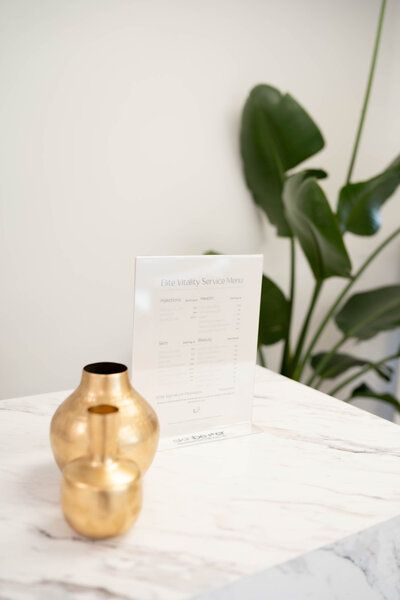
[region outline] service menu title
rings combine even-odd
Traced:
[[[160,283],[161,287],[170,287],[168,288],[188,286],[190,287],[211,286],[238,285],[244,284],[245,278],[231,277],[227,277],[215,278],[204,277],[198,278],[192,278],[184,279],[186,278],[171,279],[161,278]]]

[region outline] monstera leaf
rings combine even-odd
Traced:
[[[258,342],[259,346],[264,345],[270,345],[286,338],[288,330],[289,318],[289,303],[280,289],[272,280],[263,275],[262,285]]]
[[[323,191],[314,178],[307,177],[301,172],[288,178],[284,186],[283,199],[287,219],[291,228],[298,239],[316,279],[321,280],[334,276],[349,277],[351,270],[351,263],[340,232],[336,217],[333,213]]]
[[[380,208],[394,192],[400,183],[400,155],[392,162],[386,170],[371,179],[361,182],[348,184],[341,189],[338,205],[338,215],[340,226],[342,231],[348,231],[361,236],[369,236],[374,234],[379,230],[381,223]]]
[[[394,396],[388,393],[383,393],[377,392],[370,388],[366,383],[363,383],[353,389],[351,394],[350,399],[356,398],[358,397],[369,398],[385,402],[390,404],[400,413],[400,403],[398,399]]]
[[[358,293],[349,298],[342,308],[335,317],[335,321],[340,330],[349,337],[351,337],[361,340],[366,340],[371,338],[380,332],[390,330],[400,326],[400,285],[391,285],[364,292]]]
[[[393,371],[393,370],[390,366],[382,364],[375,365],[368,360],[355,357],[349,354],[343,353],[334,353],[325,364],[323,368],[319,370],[319,376],[326,379],[330,379],[335,378],[352,368],[359,366],[362,367],[370,364],[375,373],[386,381],[390,381]],[[323,360],[328,355],[324,351],[313,356],[311,360],[311,365],[313,369],[317,369]]]
[[[288,94],[283,94],[274,87],[267,85],[257,85],[251,92],[244,106],[241,125],[240,144],[246,182],[255,202],[265,211],[269,220],[276,228],[279,236],[291,237],[291,230],[285,217],[282,199],[282,192],[285,179],[285,173],[316,153],[324,147],[324,140],[316,124],[300,105]]]

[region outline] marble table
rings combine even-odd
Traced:
[[[267,600],[376,600],[399,600],[400,594],[400,427],[259,367],[256,376],[254,419],[260,431],[247,436],[160,452],[146,477],[144,507],[136,527],[123,537],[101,542],[86,541],[71,530],[62,517],[59,504],[59,473],[53,462],[48,441],[49,418],[66,393],[54,393],[0,401],[0,599],[155,600]]]

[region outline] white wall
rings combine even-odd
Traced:
[[[134,255],[200,253],[209,248],[235,253],[265,250],[265,271],[286,288],[287,241],[276,240],[272,229],[262,226],[241,178],[237,136],[241,107],[251,86],[265,81],[290,92],[310,111],[325,133],[328,148],[312,163],[326,167],[332,175],[325,187],[334,200],[345,174],[365,82],[379,4],[374,0],[42,0],[0,0],[0,36],[1,352],[1,397],[69,388],[76,384],[82,364],[103,359],[130,362],[132,311],[132,268]],[[377,78],[355,175],[366,178],[387,164],[399,150],[400,52],[400,8],[396,0],[390,0]],[[399,280],[399,244],[392,246],[370,270],[361,287]],[[368,240],[348,238],[357,264],[382,235]],[[384,211],[385,234],[399,221],[399,194]],[[300,270],[299,315],[309,294],[311,279],[304,262]],[[367,348],[369,357],[395,345],[393,336],[382,336]],[[340,281],[332,280],[322,301],[320,312]]]

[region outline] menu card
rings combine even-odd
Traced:
[[[133,385],[153,406],[160,419],[161,447],[171,447],[243,434],[251,432],[252,404],[262,275],[262,255],[205,255],[201,256],[136,257],[135,274],[133,349],[132,373]]]

